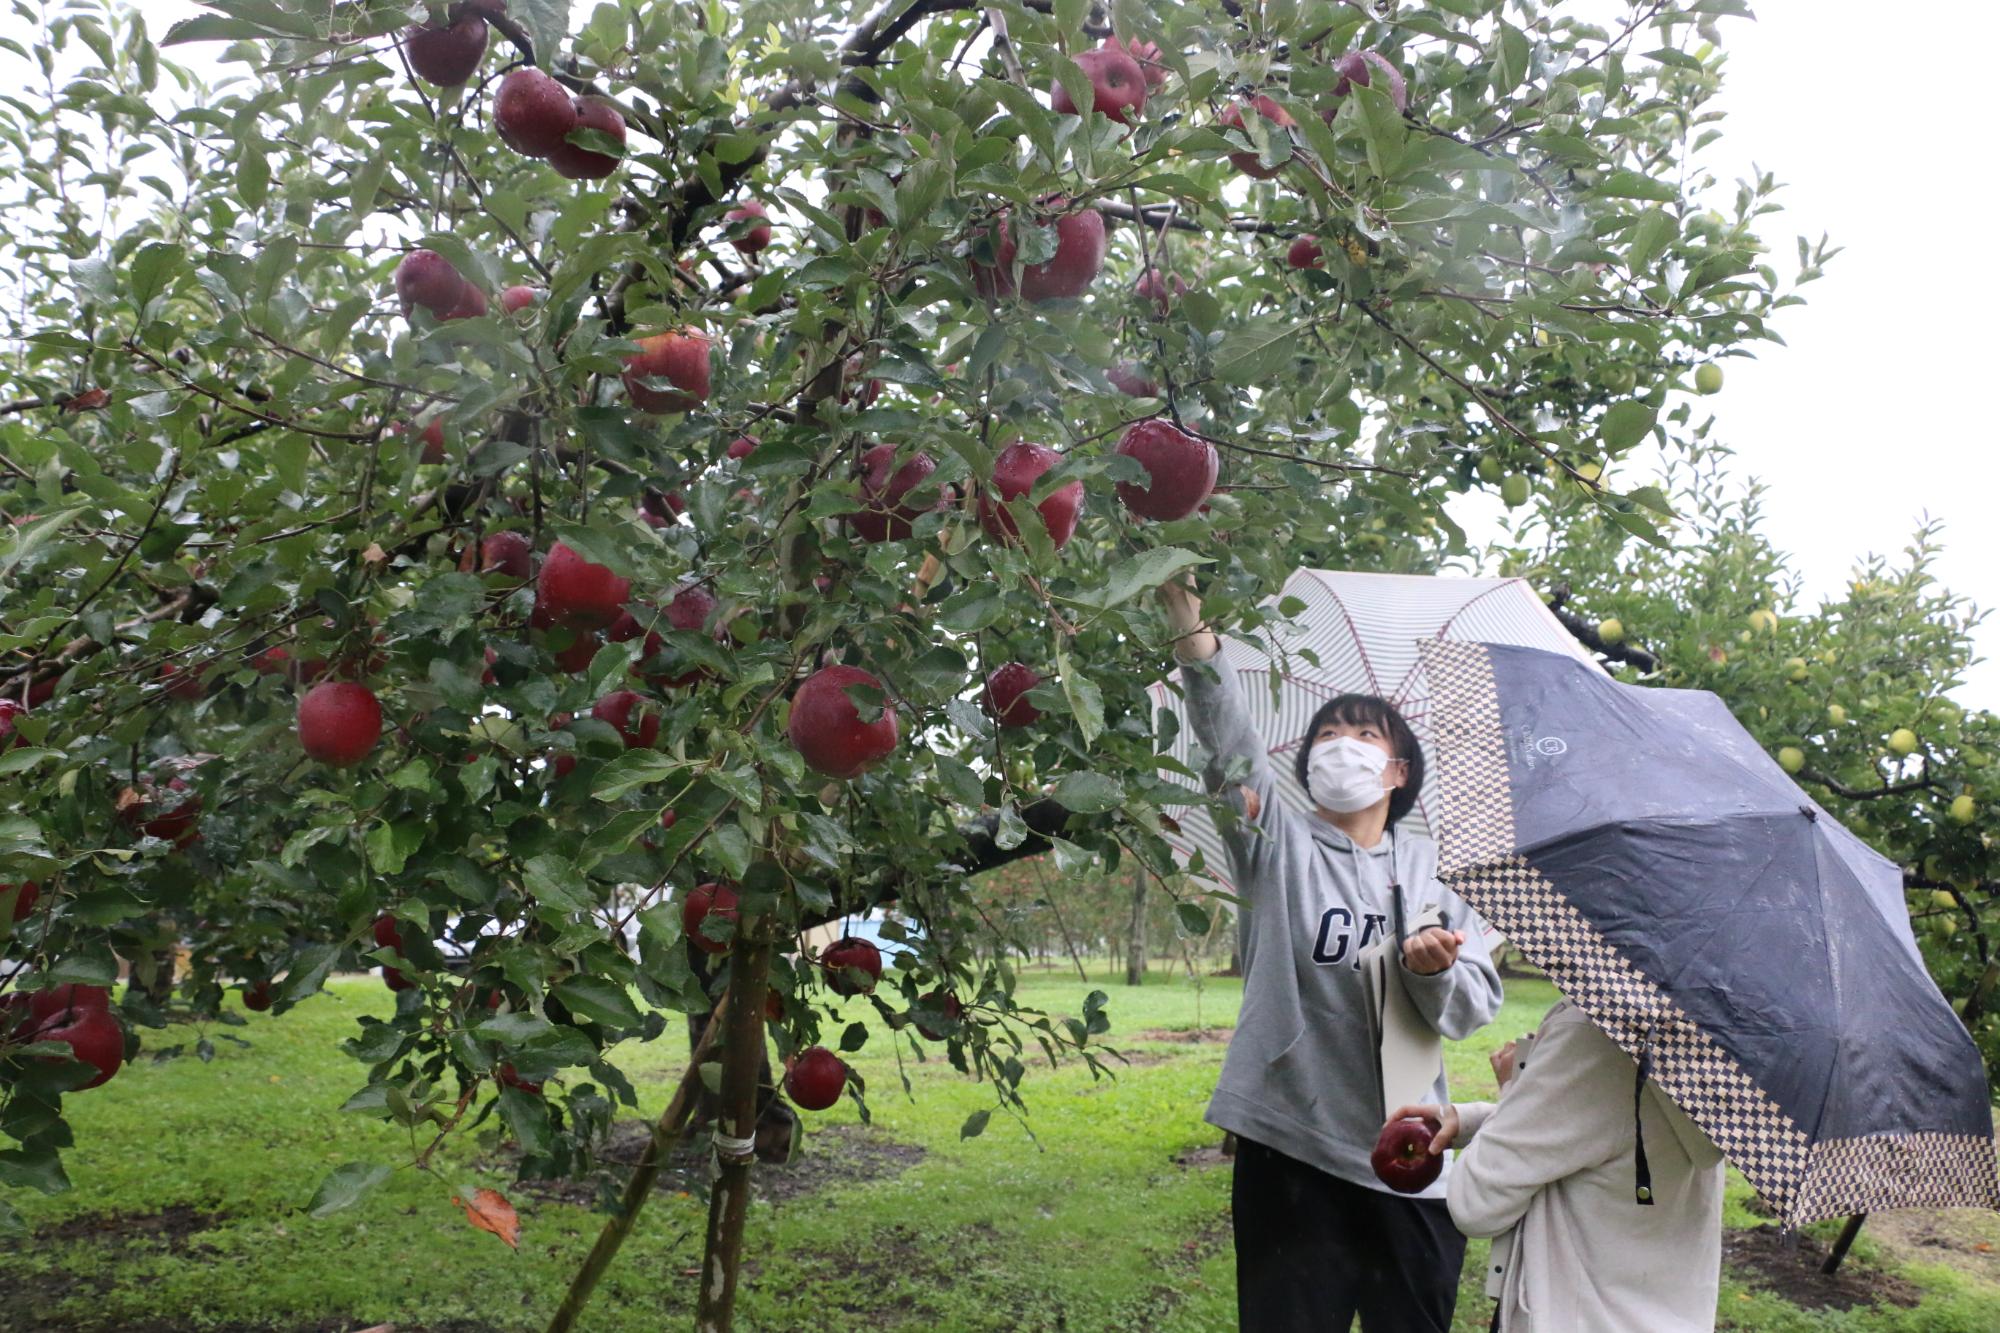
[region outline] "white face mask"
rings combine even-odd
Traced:
[[[1307,772],[1307,792],[1317,806],[1339,813],[1353,813],[1367,809],[1383,799],[1387,786],[1382,777],[1391,759],[1381,749],[1352,737],[1338,737],[1315,744],[1309,753]]]

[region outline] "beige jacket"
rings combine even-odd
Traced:
[[[1578,1008],[1564,1001],[1548,1013],[1500,1102],[1460,1104],[1459,1151],[1446,1194],[1453,1221],[1468,1236],[1494,1237],[1502,1333],[1707,1333],[1714,1328],[1719,1277],[1723,1186],[1723,1156],[1707,1137],[1653,1082],[1646,1083],[1640,1114],[1655,1203],[1648,1207],[1635,1202],[1634,1062]]]

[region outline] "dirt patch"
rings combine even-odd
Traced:
[[[2000,1286],[2000,1216],[1975,1210],[1946,1210],[1942,1211],[1900,1211],[1869,1216],[1861,1234],[1906,1262],[1944,1265]]]
[[[35,1242],[94,1240],[126,1243],[163,1241],[171,1248],[183,1247],[190,1236],[212,1229],[223,1219],[221,1214],[200,1211],[188,1205],[174,1205],[157,1212],[142,1214],[110,1213],[81,1215],[35,1232]]]
[[[1724,1232],[1723,1264],[1751,1285],[1771,1291],[1803,1310],[1848,1310],[1882,1304],[1911,1308],[1920,1303],[1921,1291],[1908,1281],[1858,1263],[1850,1254],[1836,1274],[1829,1276],[1818,1271],[1829,1251],[1829,1245],[1803,1233],[1794,1236],[1795,1246],[1782,1239],[1778,1228],[1769,1226]]]
[[[865,1125],[839,1124],[805,1134],[794,1162],[781,1166],[758,1163],[751,1176],[754,1197],[779,1205],[829,1188],[889,1178],[903,1173],[923,1160],[927,1151],[919,1146],[901,1143]],[[608,1184],[614,1198],[644,1150],[652,1131],[649,1123],[635,1119],[618,1120],[599,1159],[604,1168],[580,1180],[518,1182],[518,1188],[535,1197],[591,1207]],[[699,1194],[706,1190],[707,1138],[679,1143],[656,1175],[655,1192]]]
[[[1231,1038],[1235,1029],[1231,1027],[1211,1027],[1196,1029],[1150,1029],[1131,1034],[1129,1040],[1143,1042],[1189,1044],[1226,1044]]]
[[[1173,1157],[1174,1164],[1185,1169],[1204,1169],[1232,1165],[1234,1155],[1226,1153],[1220,1145],[1210,1145],[1186,1150]]]

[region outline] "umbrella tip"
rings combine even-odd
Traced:
[[[1802,805],[1799,808],[1800,812],[1810,821],[1816,822],[1817,816],[1817,811],[1810,806]]]

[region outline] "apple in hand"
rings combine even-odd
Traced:
[[[1435,1182],[1443,1169],[1443,1155],[1429,1152],[1432,1139],[1443,1128],[1437,1119],[1426,1117],[1421,1119],[1413,1117],[1391,1121],[1384,1127],[1371,1154],[1371,1165],[1378,1179],[1395,1191],[1407,1194],[1419,1193]]]
[[[1121,124],[1128,125],[1143,111],[1148,89],[1147,74],[1130,50],[1112,43],[1080,54],[1074,59],[1092,85],[1094,110]],[[1051,107],[1057,114],[1077,114],[1077,106],[1066,88],[1058,81],[1051,90]]]

